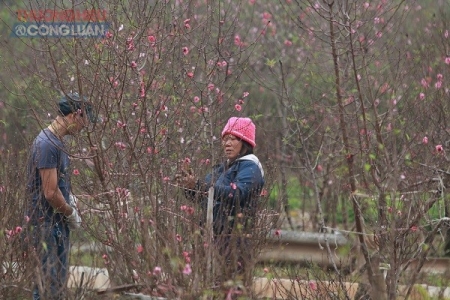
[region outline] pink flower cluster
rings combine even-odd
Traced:
[[[116,192],[120,198],[127,198],[131,195],[130,194],[129,190],[125,188],[117,187],[116,190]]]
[[[182,272],[184,275],[189,275],[193,272],[192,271],[190,264],[186,264]]]
[[[21,233],[23,229],[21,228],[23,227],[18,226],[15,229],[11,230],[5,230],[5,232],[7,239],[10,239],[15,236]]]
[[[151,47],[155,47],[156,43],[156,39],[155,36],[151,35],[150,34],[147,38],[148,41]]]
[[[186,214],[190,215],[194,214],[195,210],[193,207],[185,205],[182,205],[180,208],[182,212],[183,210]]]

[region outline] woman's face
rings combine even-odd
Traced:
[[[226,158],[231,161],[235,160],[237,158],[241,151],[243,143],[240,139],[234,136],[235,135],[227,134],[229,135],[225,135],[222,139],[222,143],[224,150]]]

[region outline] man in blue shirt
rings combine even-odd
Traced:
[[[28,166],[27,192],[30,198],[27,209],[31,234],[32,247],[37,254],[40,272],[36,272],[33,299],[64,299],[67,279],[69,249],[69,231],[79,228],[82,222],[71,195],[70,174],[69,170],[70,162],[63,138],[67,135],[76,135],[88,124],[89,120],[94,121],[90,104],[77,94],[67,94],[59,100],[59,113],[49,126],[41,131],[32,144]]]

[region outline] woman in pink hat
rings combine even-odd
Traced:
[[[213,230],[216,244],[219,248],[220,254],[225,258],[227,269],[232,272],[224,272],[226,277],[245,272],[245,263],[252,258],[247,256],[251,253],[248,241],[243,241],[242,236],[254,230],[254,218],[258,208],[258,202],[264,183],[264,170],[258,158],[253,154],[253,150],[256,145],[255,140],[255,126],[250,118],[231,117],[227,122],[222,132],[222,144],[226,159],[224,163],[214,166],[212,172],[206,176],[204,180],[198,180],[195,176],[184,170],[182,175],[178,176],[179,182],[186,190],[186,195],[192,199],[199,199],[206,213],[207,201],[207,193],[210,187],[214,187],[213,222]],[[233,262],[233,257],[237,258]]]

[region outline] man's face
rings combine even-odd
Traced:
[[[82,110],[78,110],[77,112],[72,113],[67,116],[71,116],[67,119],[69,120],[68,130],[71,135],[75,135],[82,131],[88,124],[88,120],[87,116]]]

